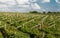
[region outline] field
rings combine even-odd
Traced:
[[[0,38],[60,38],[60,14],[56,13],[58,14],[40,14],[36,13],[38,14],[32,13],[0,13]]]

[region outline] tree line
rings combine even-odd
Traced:
[[[51,14],[52,13],[53,14],[60,13],[60,12],[55,12],[47,11],[49,12],[42,11],[44,12],[33,11],[28,12],[31,13],[40,13],[47,14]]]

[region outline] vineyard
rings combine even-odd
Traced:
[[[60,14],[56,13],[58,14],[36,14],[32,13],[34,14],[30,13],[0,13],[0,38],[60,38]]]

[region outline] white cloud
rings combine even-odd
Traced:
[[[42,3],[49,3],[51,1],[49,0],[42,0]]]
[[[6,3],[6,4],[0,4],[0,11],[3,8],[3,9],[6,11],[9,9],[10,11],[13,10],[13,11],[16,10],[16,11],[20,11],[20,10],[31,10],[31,7],[33,10],[38,10],[38,9],[40,10],[41,8],[37,3],[33,3],[33,2],[36,2],[37,0],[0,0],[0,2]],[[17,2],[19,5],[16,5]],[[8,8],[8,9],[4,9],[4,8]],[[27,6],[26,4],[28,4]],[[31,1],[29,2],[29,1]],[[32,3],[31,3],[32,2]],[[31,5],[31,6],[30,5]],[[9,7],[9,8],[8,7]]]
[[[18,5],[18,7],[23,8],[29,8],[29,5]]]
[[[55,0],[56,2],[60,4],[60,1],[59,0]]]
[[[38,0],[30,0],[30,2],[36,2]]]
[[[16,0],[15,3],[16,1],[20,4],[26,4],[24,3],[30,4],[30,2],[36,2],[38,0]]]
[[[0,2],[10,5],[15,5],[15,4],[14,0],[0,0]]]
[[[41,9],[39,5],[36,3],[32,4],[31,3],[31,7],[34,9]]]
[[[17,4],[13,1],[8,1],[10,2],[6,2],[6,4],[10,5],[14,5]]]
[[[29,2],[29,1],[32,2],[36,2],[37,0],[0,0],[0,2],[15,2],[16,4],[16,1],[20,4],[30,3]]]
[[[4,4],[0,4],[0,8],[6,7],[8,6]]]
[[[14,3],[18,2],[19,4],[23,4],[28,2],[30,0],[0,0],[0,2],[13,2],[11,3],[16,2]]]
[[[13,1],[15,0],[0,0],[0,2],[4,2]]]
[[[20,4],[24,4],[29,2],[29,0],[15,0]]]

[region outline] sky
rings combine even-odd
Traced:
[[[50,11],[51,11],[55,12],[60,11],[60,0],[0,0],[0,11],[4,12],[8,12],[6,11],[11,12],[21,12],[32,11],[36,10],[34,11],[47,11],[45,12]]]

